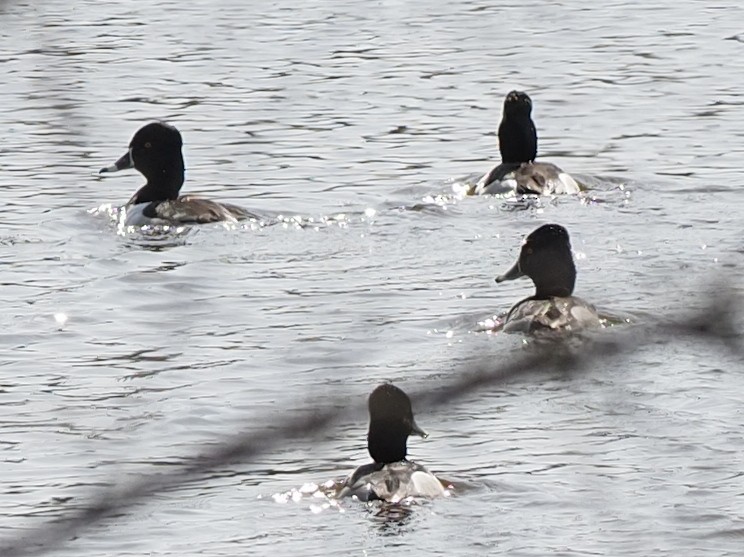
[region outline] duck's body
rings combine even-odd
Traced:
[[[130,226],[184,224],[200,224],[216,222],[235,222],[254,216],[244,209],[235,205],[215,202],[211,200],[190,195],[183,195],[174,200],[170,200],[139,203],[131,201],[127,203],[123,209],[125,211],[124,222],[125,226]]]
[[[503,330],[507,332],[513,332],[532,333],[549,330],[556,331],[572,331],[599,326],[599,318],[596,310],[593,305],[576,296],[567,297],[552,297],[545,299],[538,299],[528,298],[518,303],[511,308],[505,320]]]
[[[396,503],[410,497],[435,498],[444,495],[444,489],[441,483],[430,471],[420,464],[405,460],[387,464],[372,463],[358,467],[346,480],[340,496],[355,496],[361,501],[368,501],[379,500]]]
[[[580,188],[577,182],[568,174],[552,163],[542,162],[535,162],[537,155],[537,134],[535,125],[531,117],[532,101],[526,93],[512,90],[505,98],[502,119],[498,131],[501,162],[477,181],[474,191],[477,194],[492,194],[513,191],[519,194],[535,194],[542,195],[579,193]]]
[[[502,163],[495,167],[488,173],[479,179],[475,186],[474,193],[478,195],[487,194],[491,195],[508,193],[546,195],[575,194],[580,192],[581,188],[574,178],[554,164],[546,162],[527,162],[523,163]]]
[[[106,173],[135,168],[145,176],[147,183],[136,192],[124,207],[124,223],[128,226],[139,226],[147,224],[195,224],[225,221],[235,221],[252,217],[251,213],[235,205],[221,203],[190,195],[178,195],[184,182],[185,168],[182,153],[182,137],[176,128],[161,122],[154,122],[146,125],[136,132],[130,143],[128,152],[109,167],[104,168],[99,172]]]
[[[413,433],[426,438],[426,433],[417,426],[413,418],[410,400],[402,390],[390,384],[385,384],[376,388],[369,398],[370,423],[368,435],[368,449],[373,462],[359,467],[350,474],[339,492],[338,497],[354,496],[363,501],[380,500],[390,502],[397,502],[410,497],[434,498],[445,494],[445,490],[437,478],[423,466],[407,459],[407,437]]]
[[[594,306],[580,298],[573,296],[576,274],[568,233],[564,227],[554,224],[540,226],[528,236],[522,246],[518,260],[510,270],[496,278],[496,283],[527,276],[532,279],[535,286],[535,294],[517,303],[511,308],[504,321],[504,332],[536,332],[540,330],[573,331],[597,326],[601,322]]]

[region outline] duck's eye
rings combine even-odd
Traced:
[[[151,142],[146,142],[144,146],[146,149],[150,149],[152,145]]]
[[[533,249],[530,247],[529,246],[526,250],[527,255],[532,255],[533,253]]]

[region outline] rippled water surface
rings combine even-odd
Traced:
[[[81,508],[112,484],[123,486],[151,474],[171,475],[192,456],[211,450],[237,432],[256,432],[324,406],[359,409],[314,436],[283,441],[255,457],[211,469],[48,546],[49,555],[416,555],[740,555],[744,533],[742,365],[721,343],[674,336],[605,360],[580,373],[530,374],[471,392],[448,405],[419,408],[417,420],[431,437],[409,442],[410,455],[455,485],[453,497],[402,509],[371,508],[346,500],[339,505],[293,490],[339,478],[367,459],[365,399],[376,384],[387,379],[414,393],[443,386],[483,364],[496,367],[535,348],[519,335],[485,334],[482,324],[531,292],[527,279],[496,285],[492,279],[512,265],[523,237],[541,223],[559,222],[569,229],[579,270],[577,294],[632,324],[601,331],[607,339],[630,327],[659,326],[681,311],[705,309],[712,291],[742,294],[742,245],[744,10],[740,2],[487,2],[322,1],[285,3],[230,1],[0,1],[0,186],[2,190],[0,329],[0,536],[3,546]],[[135,172],[99,177],[95,171],[119,158],[137,127],[155,118],[174,123],[184,135],[187,181],[183,190],[237,203],[262,216],[254,222],[151,234],[118,231],[107,208],[122,205],[142,182]],[[591,186],[586,195],[538,200],[462,196],[463,185],[496,162],[501,99],[511,89],[525,89],[533,98],[542,158],[558,163]]]

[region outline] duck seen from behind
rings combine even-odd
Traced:
[[[574,194],[580,191],[578,183],[568,174],[552,163],[536,162],[537,154],[537,130],[531,117],[532,100],[526,93],[519,91],[511,91],[504,100],[502,118],[498,132],[501,163],[478,180],[473,193],[480,194],[503,193],[512,189],[519,194],[536,194],[540,195],[559,194]]]
[[[390,502],[397,502],[410,497],[432,498],[445,495],[445,491],[439,480],[423,466],[407,460],[407,439],[412,433],[426,439],[427,435],[417,424],[414,419],[410,400],[405,392],[391,384],[384,384],[377,387],[371,394],[368,401],[370,420],[367,440],[368,450],[374,462],[358,467],[346,480],[337,497],[355,496],[362,501],[380,500]]]
[[[254,216],[245,210],[235,205],[219,203],[210,200],[188,195],[178,195],[184,182],[185,167],[182,152],[182,138],[180,133],[174,126],[161,122],[153,122],[142,127],[134,135],[125,154],[112,165],[99,170],[101,174],[134,168],[145,176],[147,183],[136,192],[125,206],[125,226],[140,226],[146,224],[192,224],[239,220]]]
[[[557,224],[547,224],[538,228],[528,235],[523,244],[517,262],[506,272],[495,279],[497,283],[515,279],[525,276],[531,278],[535,286],[535,294],[515,304],[505,318],[503,330],[509,332],[534,332],[547,330],[560,331],[574,331],[600,325],[600,320],[595,308],[584,300],[573,295],[576,278],[576,270],[572,254],[569,235],[565,228]]]

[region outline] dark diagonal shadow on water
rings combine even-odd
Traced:
[[[696,313],[681,313],[667,319],[616,331],[582,346],[580,351],[561,349],[554,343],[547,345],[534,345],[534,349],[504,356],[500,363],[482,362],[453,374],[455,379],[432,388],[411,393],[418,409],[429,411],[447,406],[472,393],[494,387],[516,377],[527,379],[532,376],[556,372],[568,377],[574,377],[596,368],[598,363],[621,358],[640,348],[682,341],[721,345],[737,359],[744,359],[744,345],[741,331],[737,330],[739,300],[732,289],[718,289],[719,294],[704,311]],[[318,437],[333,424],[365,413],[364,402],[350,405],[337,401],[332,406],[325,402],[327,395],[305,406],[310,409],[265,426],[262,430],[238,433],[210,451],[185,459],[162,474],[152,474],[132,483],[97,489],[87,502],[69,509],[64,516],[27,530],[26,534],[0,541],[0,554],[4,557],[20,557],[45,554],[69,539],[79,537],[86,528],[114,516],[122,516],[157,493],[176,489],[203,478],[219,468],[231,463],[244,462],[295,440],[311,440]],[[287,407],[302,407],[290,403]]]

